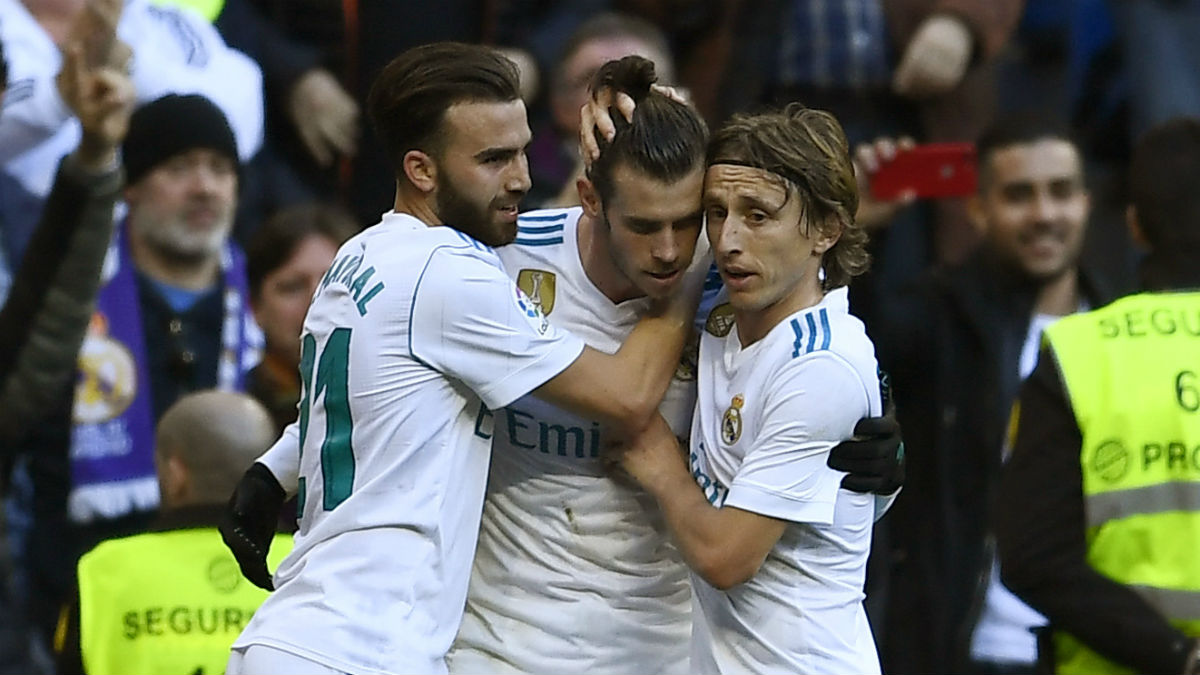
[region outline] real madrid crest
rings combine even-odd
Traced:
[[[705,331],[717,337],[724,337],[728,335],[734,324],[734,319],[732,307],[729,303],[724,303],[712,309],[709,314],[705,324]]]
[[[741,409],[744,404],[744,397],[740,393],[732,397],[731,405],[726,410],[722,418],[721,433],[722,440],[729,446],[735,443],[740,439],[743,424],[742,422]]]
[[[517,283],[518,287],[523,291],[533,304],[537,305],[544,316],[548,316],[552,311],[555,299],[556,275],[552,272],[535,269],[523,269],[518,272]]]
[[[76,423],[101,423],[121,415],[134,399],[137,387],[137,375],[133,356],[124,345],[108,336],[107,319],[97,312],[93,317],[80,351],[78,363],[79,377],[76,385],[73,418]]]

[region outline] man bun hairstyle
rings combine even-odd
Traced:
[[[456,42],[440,42],[419,46],[405,51],[384,67],[372,85],[367,100],[367,109],[372,125],[395,172],[402,176],[403,157],[412,149],[432,154],[440,152],[443,144],[442,127],[446,110],[457,103],[486,102],[505,103],[520,100],[519,71],[513,62],[490,47]]]
[[[847,285],[853,277],[866,271],[870,258],[866,250],[867,232],[854,221],[858,203],[858,190],[848,141],[839,123],[832,114],[793,103],[783,110],[752,115],[738,114],[714,134],[705,165],[730,164],[760,169],[775,175],[790,196],[796,194],[801,201],[802,217],[809,227],[814,227],[824,234],[840,234],[836,243],[823,256],[822,264],[825,274],[823,289],[830,290]]]
[[[631,123],[614,107],[609,111],[616,130],[613,140],[607,141],[597,133],[601,153],[588,170],[587,175],[604,202],[613,196],[613,174],[617,166],[625,165],[660,182],[669,183],[682,179],[702,165],[709,135],[707,126],[693,107],[675,101],[651,88],[657,79],[654,62],[639,56],[627,56],[603,65],[593,78],[592,91],[607,87],[631,96],[636,105]]]

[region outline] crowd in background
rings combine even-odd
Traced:
[[[444,39],[494,45],[518,64],[534,137],[527,154],[533,185],[521,210],[577,204],[579,112],[593,74],[606,61],[635,53],[654,60],[661,82],[681,88],[714,130],[733,114],[796,101],[835,113],[854,147],[865,190],[878,158],[896,152],[892,140],[977,143],[981,180],[978,204],[959,198],[862,206],[871,233],[872,270],[851,286],[851,310],[863,318],[894,381],[910,466],[908,483],[893,512],[877,525],[866,599],[885,672],[1032,672],[1037,613],[1001,592],[992,525],[1009,411],[1039,343],[1030,323],[1103,305],[1134,288],[1140,252],[1125,230],[1126,169],[1135,139],[1159,122],[1200,113],[1200,2],[1193,0],[449,0],[433,3],[380,0],[0,0],[0,36],[7,62],[0,130],[0,298],[9,298],[0,322],[0,440],[6,485],[0,672],[52,672],[60,609],[72,603],[78,557],[101,540],[144,532],[154,521],[161,499],[153,462],[114,462],[128,448],[154,447],[154,425],[183,395],[209,388],[247,391],[264,405],[279,429],[294,419],[300,394],[300,329],[309,300],[343,242],[391,208],[394,179],[362,111],[374,73],[404,48]],[[105,118],[89,121],[64,78],[98,77],[113,66],[133,87],[112,109],[132,107],[128,132],[101,133]],[[1055,269],[1035,270],[1014,250],[1042,224],[1069,240]],[[103,310],[84,333],[44,333],[32,306],[57,301],[65,314]],[[102,153],[72,186],[65,157],[94,148],[122,146],[120,155]],[[1032,191],[1028,213],[1014,215],[1016,197],[986,191],[1009,180]],[[64,295],[54,276],[100,279],[100,287]],[[202,170],[201,188],[171,184],[171,171]],[[1022,166],[1062,167],[1057,179],[1022,174]],[[100,215],[62,214],[98,198]],[[123,162],[125,187],[118,196],[111,168]],[[67,244],[94,252],[89,260],[72,260]],[[44,268],[42,279],[20,281],[32,267]],[[1070,288],[1047,288],[1066,271]],[[50,362],[70,362],[53,378]],[[11,396],[23,367],[27,384]]]

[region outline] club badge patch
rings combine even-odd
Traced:
[[[108,336],[107,318],[97,312],[92,319],[78,357],[79,378],[76,383],[73,416],[75,423],[88,424],[102,423],[115,418],[124,412],[135,398],[137,387],[137,375],[133,356],[125,346]]]
[[[552,311],[555,301],[556,275],[552,272],[535,269],[521,269],[517,278],[517,285],[522,290],[532,303],[538,306],[543,316],[548,316]]]
[[[737,394],[732,398],[730,406],[725,411],[722,419],[721,432],[722,439],[727,445],[731,445],[737,442],[741,437],[743,425],[741,411],[744,404],[744,398],[742,394]]]
[[[732,307],[729,303],[724,303],[713,308],[709,314],[705,326],[706,332],[717,337],[724,337],[728,335],[734,324],[734,319]]]

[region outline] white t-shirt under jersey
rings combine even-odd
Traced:
[[[861,599],[875,509],[873,496],[839,489],[843,474],[826,466],[830,449],[850,436],[858,419],[882,412],[874,349],[860,321],[849,314],[846,289],[829,292],[819,304],[785,318],[762,339],[743,349],[731,320],[710,322],[700,344],[698,400],[692,430],[690,460],[694,476],[714,506],[730,506],[791,522],[752,579],[723,592],[693,573],[695,601],[692,670],[701,673],[879,673],[879,663]]]
[[[260,644],[282,649],[349,673],[444,673],[444,658],[458,629],[475,548],[491,443],[474,432],[480,401],[499,410],[565,369],[583,350],[583,341],[551,326],[509,278],[492,249],[448,227],[429,227],[412,217],[393,213],[345,244],[317,290],[304,323],[302,369],[306,382],[300,417],[269,452],[293,459],[300,448],[301,516],[294,549],[275,574],[276,587],[234,645]]]
[[[691,603],[687,568],[671,543],[654,500],[642,491],[612,481],[598,460],[602,445],[600,425],[527,396],[501,410],[479,410],[475,433],[494,442],[491,472],[464,620],[448,661],[452,673],[685,673],[687,669]],[[647,302],[642,298],[614,304],[584,275],[576,233],[580,208],[531,212],[521,217],[516,242],[497,251],[506,269],[555,326],[571,331],[600,351],[615,352],[634,327]],[[695,395],[695,373],[693,360],[677,372],[660,409],[678,435],[686,437]]]

